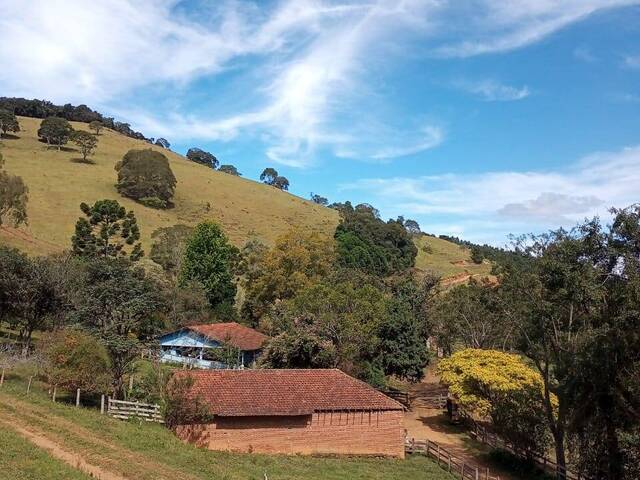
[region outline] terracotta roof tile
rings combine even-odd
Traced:
[[[200,396],[209,406],[212,414],[224,416],[302,415],[320,411],[355,410],[403,410],[402,405],[364,383],[336,369],[295,369],[285,370],[259,369],[257,370],[218,370],[184,371],[175,372],[177,377],[190,376],[194,379],[192,394]]]
[[[245,351],[257,350],[261,349],[263,345],[268,338],[267,336],[255,330],[235,322],[222,323],[194,325],[186,327],[186,328],[199,333],[218,342],[227,343]]]

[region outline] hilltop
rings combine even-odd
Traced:
[[[174,152],[105,128],[101,133],[92,165],[77,162],[80,153],[70,143],[60,151],[39,141],[37,134],[41,119],[18,116],[21,130],[17,135],[2,139],[0,150],[5,158],[7,171],[23,178],[29,188],[28,225],[15,230],[8,225],[0,227],[0,242],[19,248],[33,255],[56,253],[69,247],[76,220],[82,215],[79,206],[81,202],[91,203],[106,198],[116,199],[128,209],[134,210],[141,229],[143,247],[148,253],[151,243],[151,234],[158,228],[180,223],[194,225],[203,220],[210,219],[220,223],[234,244],[241,247],[249,238],[257,237],[268,244],[293,227],[333,234],[339,218],[336,211],[264,184],[217,171],[193,162]],[[178,182],[174,199],[175,207],[167,210],[152,209],[121,196],[115,189],[116,175],[114,167],[127,150],[149,148],[165,153]],[[419,249],[415,267],[421,270],[431,270],[447,278],[455,279],[488,274],[490,265],[471,263],[469,249],[432,236],[421,236],[416,241]],[[71,122],[75,129],[88,131],[87,123]],[[430,246],[429,253],[422,248],[426,243]]]

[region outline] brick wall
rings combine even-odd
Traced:
[[[351,412],[323,412],[305,416],[251,417],[218,417],[215,423],[203,425],[191,425],[178,427],[177,434],[181,439],[212,450],[224,450],[246,452],[298,454],[337,454],[380,455],[404,458],[404,431],[402,423],[403,411],[353,411]]]

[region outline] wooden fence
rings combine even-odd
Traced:
[[[411,406],[411,402],[409,394],[405,392],[398,390],[382,390],[382,393],[393,399],[397,401],[403,405],[408,408]]]
[[[413,438],[409,439],[405,439],[405,449],[406,453],[416,453],[425,455],[434,458],[439,466],[446,469],[455,476],[457,476],[462,480],[500,480],[500,477],[493,476],[488,468],[483,469],[476,467],[470,465],[463,460],[453,455],[445,448],[435,442],[428,440],[417,440]]]
[[[146,421],[152,422],[165,423],[160,412],[160,406],[155,404],[151,404],[136,402],[116,400],[109,398],[107,400],[107,414],[114,418],[127,420],[131,418],[139,418]]]
[[[448,397],[446,393],[441,394],[426,396],[419,396],[415,398],[412,402],[412,407],[422,407],[438,409],[443,409],[443,410],[447,408],[447,399]]]
[[[510,442],[506,441],[490,430],[476,422],[467,415],[465,415],[465,421],[471,427],[470,434],[478,441],[494,448],[508,451],[517,457],[530,459],[536,463],[540,468],[547,472],[554,473],[559,480],[591,480],[591,477],[585,475],[580,473],[574,473],[564,467],[560,466],[549,458],[539,453],[523,451],[523,449],[519,448]]]

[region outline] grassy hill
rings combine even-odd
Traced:
[[[338,221],[337,212],[288,193],[260,183],[219,172],[193,162],[175,153],[106,129],[101,133],[93,164],[78,163],[80,155],[71,143],[59,151],[39,141],[36,133],[42,120],[33,118],[19,117],[21,131],[14,137],[1,139],[0,150],[5,159],[7,171],[22,177],[29,188],[28,225],[17,230],[6,225],[0,228],[0,242],[17,247],[31,254],[49,254],[69,248],[76,221],[81,214],[79,207],[80,202],[92,203],[97,200],[107,198],[116,199],[127,208],[135,211],[141,230],[143,246],[149,252],[151,233],[158,228],[181,223],[192,225],[206,219],[214,220],[222,225],[226,233],[237,246],[242,246],[249,237],[256,236],[271,244],[278,236],[294,227],[332,234]],[[152,148],[163,152],[168,158],[178,182],[174,200],[176,207],[168,210],[155,210],[123,197],[115,190],[116,176],[115,165],[128,150],[133,148]],[[423,270],[431,270],[454,281],[465,276],[488,274],[489,265],[475,265],[470,262],[468,249],[438,238],[424,236],[417,240],[419,250],[416,266]],[[72,122],[75,129],[88,130],[87,124]],[[426,243],[431,247],[431,253],[425,253],[421,247]]]
[[[78,472],[82,469],[100,473],[94,476],[104,479],[175,480],[217,479],[222,480],[343,480],[454,480],[452,476],[429,459],[416,455],[403,460],[375,458],[343,457],[319,457],[243,454],[207,451],[181,442],[169,431],[160,425],[119,421],[100,415],[97,410],[54,403],[46,396],[45,385],[35,381],[29,396],[25,392],[25,377],[11,374],[0,392],[0,479],[82,479],[91,477]]]
[[[79,204],[83,202],[89,203],[106,198],[116,199],[127,208],[135,211],[141,230],[143,246],[148,252],[151,233],[157,228],[181,223],[192,225],[207,218],[219,222],[234,243],[239,246],[254,234],[269,243],[293,226],[332,233],[338,221],[337,212],[266,185],[213,170],[190,161],[180,155],[106,129],[101,133],[93,164],[78,163],[79,154],[70,142],[63,150],[50,149],[36,138],[41,119],[19,117],[21,132],[14,138],[3,138],[0,150],[6,161],[6,171],[22,176],[29,189],[29,226],[16,230],[4,226],[0,231],[0,241],[20,248],[33,254],[53,253],[69,247],[75,224],[80,215]],[[175,208],[167,210],[155,210],[121,197],[115,189],[116,177],[115,165],[128,150],[134,148],[152,148],[166,153],[178,182],[174,199]],[[74,128],[88,130],[87,124],[72,122]]]

